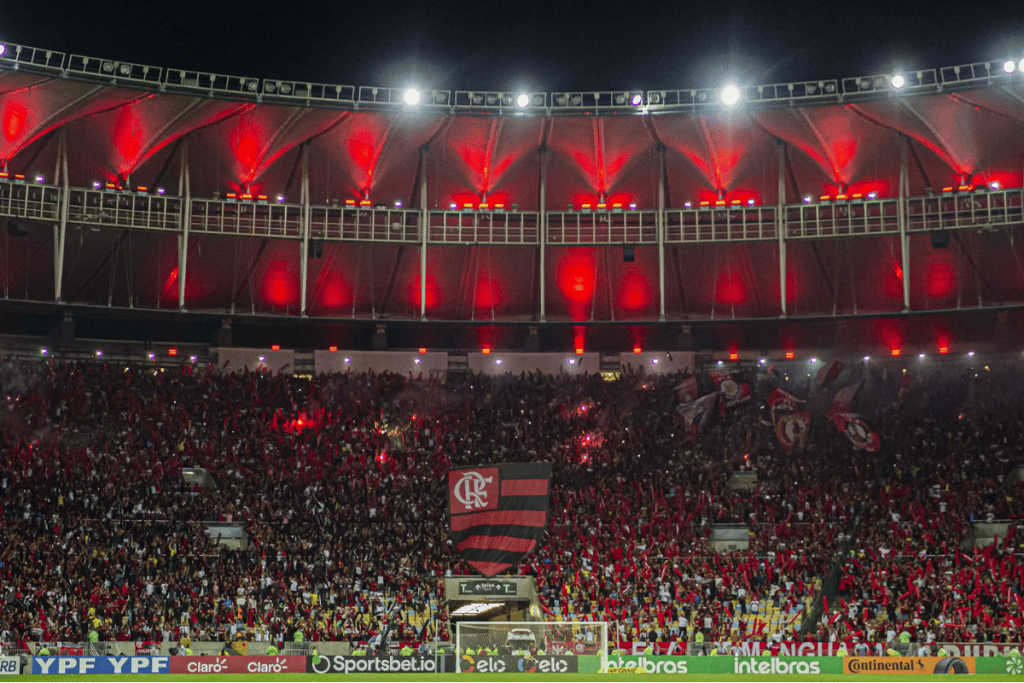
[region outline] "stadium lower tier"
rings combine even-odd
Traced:
[[[1020,472],[1024,370],[1018,358],[976,360],[967,366],[881,366],[854,361],[822,378],[761,366],[662,376],[451,376],[446,381],[367,373],[299,377],[188,366],[172,373],[138,365],[0,362],[3,420],[0,424],[0,524],[7,542],[0,551],[0,641],[153,641],[290,640],[298,630],[314,641],[449,641],[451,627],[442,578],[470,573],[448,536],[444,474],[450,467],[498,462],[551,462],[554,473],[545,539],[513,572],[535,577],[544,618],[607,622],[618,641],[686,642],[755,639],[880,640],[905,631],[913,641],[1021,642],[1024,568]],[[796,436],[782,429],[777,390],[786,392],[807,427]],[[730,551],[715,540],[713,530],[724,523],[748,530],[745,546]],[[241,528],[250,544],[228,548],[206,529],[211,522]],[[976,550],[976,520],[1002,520],[1001,535]],[[209,472],[212,484],[201,486],[181,476],[188,467]],[[717,406],[698,415],[693,411],[710,396]],[[862,440],[850,426],[865,426],[875,438]]]

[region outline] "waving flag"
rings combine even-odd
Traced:
[[[534,550],[542,536],[547,520],[552,469],[550,463],[525,463],[521,464],[500,464],[470,468],[453,469],[448,471],[449,505],[452,539],[465,560],[486,577],[491,577],[517,564]]]
[[[824,387],[831,383],[840,374],[844,367],[842,362],[836,360],[828,364],[823,365],[819,370],[816,376],[816,383],[818,387]]]
[[[689,403],[678,405],[676,409],[686,423],[688,435],[691,441],[696,441],[699,434],[706,424],[711,412],[713,411],[719,395],[716,393],[712,393]]]
[[[875,452],[880,449],[880,438],[878,434],[872,431],[861,417],[850,410],[850,406],[854,397],[861,387],[862,382],[841,389],[834,396],[832,406],[825,415],[832,422],[837,430],[844,433],[851,442],[855,448]]]
[[[780,389],[776,388],[769,397],[767,402],[771,409],[772,421],[777,437],[782,448],[788,454],[795,450],[802,451],[805,445],[811,422],[811,413],[800,409],[800,404],[805,402]]]
[[[720,371],[713,371],[709,373],[723,399],[720,408],[724,412],[725,408],[731,407],[747,400],[751,399],[751,391],[749,385],[741,380],[731,373]]]
[[[690,375],[684,379],[681,383],[674,388],[677,394],[678,401],[681,403],[688,403],[693,401],[697,398],[698,392],[698,387],[696,375]]]

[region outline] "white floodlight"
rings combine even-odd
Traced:
[[[642,96],[639,92],[632,95],[630,102],[632,106],[636,107],[642,105]]]
[[[528,107],[530,103],[530,96],[524,93],[517,96],[516,102],[519,108],[524,108]]]
[[[1005,73],[1009,74],[1013,73],[1016,69],[1016,63],[1012,60],[1006,60],[1003,65],[1003,69]]]
[[[896,89],[901,89],[905,84],[905,79],[901,74],[897,74],[892,77],[891,82],[892,87]]]
[[[721,90],[721,101],[727,106],[733,106],[738,103],[741,97],[741,93],[738,87],[734,84],[728,84]]]
[[[870,360],[870,356],[864,356],[863,360],[866,362]]]
[[[408,88],[403,95],[403,100],[407,105],[412,106],[419,104],[421,97],[420,91],[414,88]]]
[[[0,56],[4,55],[6,51],[6,45],[1,43],[0,44]]]
[[[1021,59],[1019,63],[1018,64],[1018,70],[1022,72],[1024,72],[1024,59]]]

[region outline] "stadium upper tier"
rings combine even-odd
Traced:
[[[390,316],[467,320],[649,320],[885,313],[1021,303],[1020,231],[1024,169],[1024,73],[1006,73],[1001,62],[907,73],[899,90],[884,76],[744,88],[735,107],[724,106],[717,90],[529,94],[520,108],[517,93],[453,93],[424,90],[417,106],[403,104],[401,90],[249,79],[157,68],[8,45],[0,60],[0,214],[9,219],[3,266],[5,295],[37,301],[367,318]]]

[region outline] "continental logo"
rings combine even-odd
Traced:
[[[800,661],[788,662],[776,658],[766,659],[753,657],[745,658],[736,657],[734,661],[734,674],[770,674],[783,675],[806,674],[820,674],[820,664],[816,661]]]
[[[846,657],[844,661],[844,673],[851,674],[879,674],[902,675],[947,674],[975,674],[975,658],[945,657]]]

